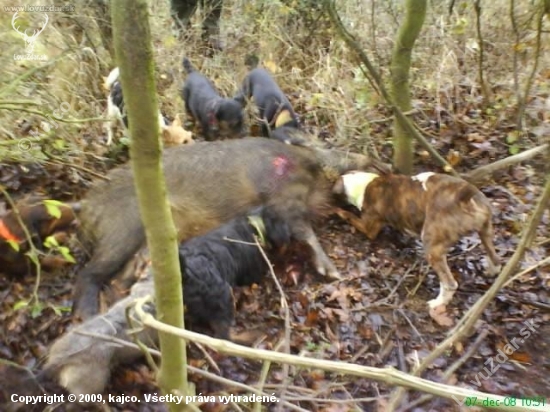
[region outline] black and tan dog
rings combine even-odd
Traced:
[[[420,235],[428,261],[440,278],[440,291],[438,297],[428,302],[431,308],[446,305],[450,302],[458,286],[448,266],[446,256],[448,250],[463,236],[471,232],[478,232],[489,257],[488,263],[491,274],[495,274],[500,259],[495,251],[493,242],[494,232],[492,224],[492,214],[490,202],[476,187],[461,179],[446,175],[427,172],[412,177],[392,174],[382,175],[360,172],[352,172],[343,175],[333,188],[335,193],[345,195],[348,202],[357,207],[361,212],[360,218],[347,211],[341,210],[337,213],[370,239],[375,239],[382,228],[387,225],[416,235]]]
[[[262,246],[268,249],[277,249],[289,243],[291,236],[291,231],[285,219],[272,208],[262,207],[247,216],[238,217],[226,224],[202,236],[193,238],[182,244],[179,249],[180,262],[184,288],[184,300],[186,307],[186,313],[192,320],[209,325],[217,338],[230,339],[229,331],[234,319],[234,303],[231,287],[236,286],[248,286],[261,281],[268,270],[268,265],[255,241],[255,236]]]
[[[196,70],[195,70],[188,58],[183,58],[183,66],[187,76],[186,80],[182,89],[182,99],[184,100],[186,112],[195,122],[199,122],[204,136],[207,141],[228,138],[238,138],[244,136],[244,122],[242,106],[238,101],[232,98],[222,98],[216,90],[210,80]]]
[[[258,108],[262,131],[262,134],[266,137],[272,137],[290,144],[293,143],[288,139],[289,134],[285,133],[285,129],[299,129],[299,124],[297,116],[290,102],[275,81],[269,72],[265,69],[257,67],[259,62],[257,56],[249,56],[245,62],[250,71],[244,79],[241,90],[235,98],[244,106],[247,100],[253,98],[254,102]]]
[[[31,261],[25,253],[30,249],[24,225],[36,247],[41,248],[43,240],[54,234],[59,243],[66,237],[65,232],[75,226],[76,222],[75,210],[80,206],[59,205],[55,207],[59,210],[59,217],[55,217],[51,214],[43,201],[34,201],[17,205],[15,210],[11,210],[0,218],[0,272],[8,273],[12,275],[25,275],[31,272],[33,266]],[[41,256],[39,260],[44,269],[54,269],[67,263],[64,258],[53,256]]]

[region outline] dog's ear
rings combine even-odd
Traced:
[[[259,63],[259,58],[258,56],[253,54],[250,54],[245,57],[245,66],[250,70],[251,70],[257,67]]]
[[[243,108],[245,107],[247,103],[246,98],[244,92],[241,91],[236,95],[232,99],[239,103],[242,109]]]

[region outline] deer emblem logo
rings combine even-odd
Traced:
[[[12,18],[12,26],[16,32],[23,36],[25,44],[25,50],[28,55],[32,54],[34,50],[35,41],[40,33],[44,30],[47,25],[49,19],[46,13],[43,14],[44,17],[42,26],[33,30],[33,33],[29,35],[27,32],[32,28],[28,28],[23,31],[21,31],[19,26],[17,20],[20,16],[17,14],[20,12],[16,12]]]

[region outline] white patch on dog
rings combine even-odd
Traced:
[[[432,309],[437,307],[441,305],[446,305],[451,301],[453,296],[455,292],[455,290],[450,290],[446,288],[444,284],[440,282],[440,289],[439,294],[436,298],[429,301],[428,302],[429,307]]]
[[[120,72],[118,67],[117,67],[113,69],[105,80],[105,84],[104,85],[105,89],[110,91],[111,88],[114,83],[118,80]]]
[[[432,172],[424,172],[422,173],[421,173],[412,177],[412,180],[418,181],[422,183],[422,186],[425,191],[427,191],[427,185],[426,187],[427,180],[432,176],[436,174]]]
[[[375,179],[379,177],[377,174],[364,172],[355,171],[343,175],[342,178],[346,196],[348,202],[356,207],[360,210],[362,210],[364,195],[367,186]]]
[[[111,95],[111,89],[115,83],[119,80],[120,72],[119,68],[115,67],[109,74],[107,78],[104,78],[104,88],[108,91],[107,102],[107,111],[106,116],[108,120],[104,124],[103,126],[107,133],[107,145],[111,145],[113,138],[113,131],[114,123],[118,121],[123,129],[125,128],[123,120],[123,114],[118,106],[113,101]],[[162,131],[171,126],[169,122],[164,117],[159,110],[158,118],[159,126],[159,131]],[[181,140],[183,139],[179,136],[175,136],[174,140]],[[190,140],[190,136],[185,135],[186,136],[183,140]],[[171,134],[175,133],[173,129],[167,131]],[[183,128],[180,129],[184,132]]]

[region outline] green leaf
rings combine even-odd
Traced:
[[[43,243],[44,247],[50,249],[59,247],[59,242],[58,244],[57,240],[54,235],[51,235],[46,238]]]
[[[50,306],[54,312],[57,316],[61,316],[62,312],[61,311],[57,306],[53,305]]]
[[[53,147],[58,150],[62,150],[66,147],[65,143],[63,139],[56,139],[53,143]]]
[[[62,246],[58,249],[59,252],[65,259],[67,261],[74,264],[76,263],[75,259],[73,258],[68,247]]]
[[[44,306],[40,303],[34,304],[31,310],[31,317],[34,318],[40,316],[44,308]]]
[[[520,150],[520,149],[519,145],[515,144],[514,144],[509,147],[509,153],[512,155],[518,154]]]
[[[58,219],[61,217],[61,213],[60,206],[63,206],[63,203],[59,201],[49,199],[51,200],[44,200],[43,202],[47,210],[48,214],[49,214],[55,218]]]
[[[21,301],[16,302],[13,307],[13,308],[15,311],[24,308],[28,307],[29,302],[21,300]]]
[[[512,144],[516,142],[518,140],[519,136],[519,132],[517,131],[512,131],[507,134],[506,141],[508,144]]]
[[[17,252],[21,251],[20,250],[20,246],[19,243],[13,240],[8,240],[7,243]]]

